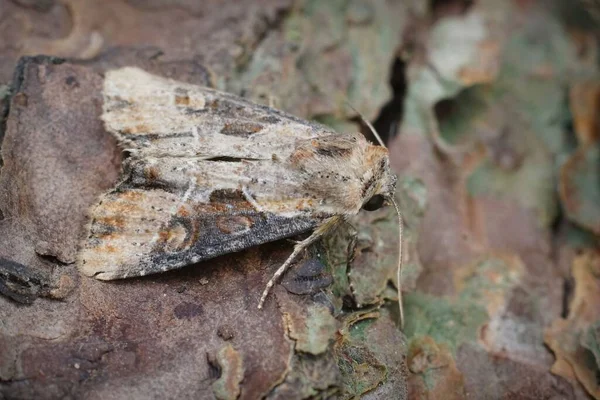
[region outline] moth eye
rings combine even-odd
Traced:
[[[384,204],[384,197],[381,195],[375,195],[369,199],[363,206],[362,208],[367,211],[374,211],[380,209]]]

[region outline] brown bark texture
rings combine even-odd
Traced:
[[[505,1],[295,0],[0,0],[0,391],[0,399],[330,399],[584,399],[600,397],[600,95],[598,8],[594,1],[522,0]],[[289,240],[281,240],[159,275],[107,282],[81,276],[75,263],[79,245],[87,233],[89,207],[120,180],[123,152],[101,122],[103,72],[124,66],[137,66],[158,75],[227,91],[345,131],[368,131],[346,99],[375,125],[388,144],[393,167],[399,176],[397,196],[405,218],[404,329],[400,329],[396,298],[397,222],[392,207],[361,215],[305,252],[274,289],[262,311],[256,307],[265,284],[294,248]]]

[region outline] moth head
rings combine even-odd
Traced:
[[[369,211],[374,211],[388,204],[394,193],[397,179],[395,174],[391,171],[387,149],[380,146],[369,145],[366,151],[365,161],[367,165],[366,172],[363,181],[363,187],[362,191],[363,195],[362,209]]]

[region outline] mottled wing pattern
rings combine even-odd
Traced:
[[[115,134],[128,150],[139,153],[140,157],[158,156],[181,157],[185,156],[206,159],[227,157],[270,160],[274,154],[285,159],[293,149],[297,139],[331,135],[336,133],[323,126],[299,119],[289,114],[250,102],[233,95],[207,88],[175,81],[150,74],[138,68],[127,67],[106,73],[104,88],[104,110],[103,119],[107,129]]]
[[[319,199],[306,188],[307,174],[302,168],[291,168],[284,161],[298,156],[297,141],[330,136],[335,133],[322,127],[227,94],[154,76],[136,68],[124,68],[107,73],[104,86],[104,112],[102,117],[108,130],[114,133],[131,155],[124,163],[124,179],[114,190],[104,196],[92,210],[90,233],[80,253],[81,270],[87,275],[103,279],[115,279],[160,272],[181,267],[195,262],[307,231],[316,227],[335,212],[326,207],[316,212]]]
[[[188,199],[184,200],[180,195],[161,190],[124,189],[115,191],[104,196],[101,203],[94,209],[90,235],[81,254],[81,269],[87,275],[106,280],[146,275],[178,268],[200,261],[306,231],[318,225],[322,221],[308,216],[291,218],[257,212],[240,198],[228,198],[227,193],[221,198],[215,198],[211,204],[204,204]]]

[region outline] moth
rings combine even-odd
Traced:
[[[123,177],[114,189],[103,195],[91,211],[89,234],[79,254],[80,269],[86,275],[105,280],[128,278],[167,271],[267,242],[311,232],[310,236],[296,244],[293,251],[268,282],[259,302],[261,309],[272,286],[303,250],[362,209],[375,210],[389,202],[395,206],[401,223],[400,213],[393,198],[397,178],[391,171],[387,148],[368,143],[361,134],[342,134],[325,127],[230,94],[157,76],[138,68],[126,67],[106,72],[103,87],[103,119],[106,130],[114,134],[127,155],[123,164]]]

